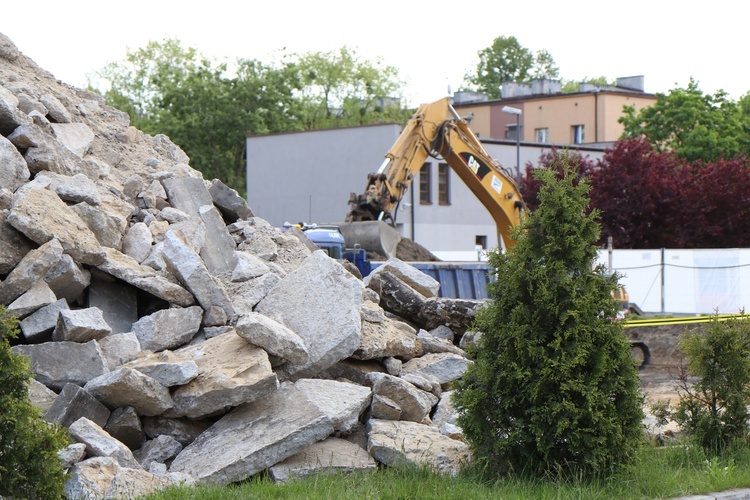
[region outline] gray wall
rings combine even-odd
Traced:
[[[350,192],[361,192],[365,186],[368,173],[376,171],[383,161],[385,155],[400,134],[401,125],[395,124],[381,125],[247,137],[247,200],[254,213],[277,227],[286,222],[338,222],[344,220],[349,208],[348,202]]]
[[[349,208],[348,201],[350,192],[361,193],[365,186],[367,173],[376,171],[401,131],[401,124],[380,125],[251,137],[247,139],[248,202],[255,214],[278,227],[285,222],[311,222],[322,223],[343,221]],[[412,189],[407,192],[397,213],[397,227],[402,235],[412,238],[444,260],[477,260],[476,236],[486,236],[490,250],[498,246],[496,227],[488,212],[454,172],[450,172],[450,206],[438,205],[438,160],[430,158],[432,165],[432,205],[420,205],[418,195],[412,205]],[[488,152],[515,176],[516,144],[512,141],[483,141]],[[537,163],[540,155],[551,150],[549,145],[521,143],[521,165]],[[583,155],[595,160],[604,154],[599,150],[581,150]],[[412,187],[419,189],[416,179]]]

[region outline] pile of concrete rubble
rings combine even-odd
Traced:
[[[25,56],[0,33],[0,302],[19,318],[22,335],[11,349],[29,358],[35,376],[29,394],[48,420],[67,427],[74,443],[60,454],[70,475],[65,488],[69,498],[128,498],[176,484],[233,483],[265,471],[278,481],[320,470],[373,469],[402,462],[425,464],[450,474],[471,458],[450,405],[450,384],[463,375],[469,363],[461,347],[472,335],[465,333],[481,302],[437,297],[437,282],[401,261],[391,260],[363,281],[352,268],[314,249],[302,234],[282,233],[254,214],[243,198],[218,180],[207,181],[189,165],[189,158],[165,136],[148,136],[129,125],[128,115],[105,105],[100,95],[65,85]]]

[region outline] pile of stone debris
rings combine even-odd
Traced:
[[[21,319],[22,336],[11,349],[29,358],[35,376],[29,394],[48,420],[67,427],[74,443],[60,454],[70,475],[65,488],[69,498],[128,498],[176,484],[235,483],[266,470],[276,481],[322,469],[369,469],[402,461],[425,464],[450,474],[470,457],[450,404],[449,387],[470,365],[462,349],[472,333],[466,331],[482,302],[437,297],[437,281],[394,259],[363,280],[320,251],[310,250],[299,237],[282,233],[254,214],[243,198],[216,179],[210,183],[188,165],[189,158],[165,136],[147,136],[130,125],[126,114],[107,106],[99,95],[61,83],[21,53],[9,39],[0,33],[0,302]]]

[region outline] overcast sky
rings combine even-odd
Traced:
[[[709,94],[723,88],[735,100],[750,91],[750,67],[746,57],[749,5],[739,1],[690,2],[666,0],[615,2],[606,0],[485,2],[455,2],[411,0],[379,0],[375,2],[287,0],[262,2],[229,0],[194,1],[130,0],[111,2],[96,0],[39,0],[25,3],[17,0],[0,6],[0,32],[9,37],[25,55],[66,83],[83,88],[89,75],[109,62],[123,60],[127,49],[136,50],[151,40],[176,39],[210,57],[232,60],[238,57],[271,62],[279,52],[332,51],[346,45],[368,60],[382,59],[382,63],[395,66],[408,85],[406,94],[410,105],[434,101],[459,88],[467,71],[476,67],[478,52],[499,36],[515,36],[523,46],[534,51],[544,49],[552,53],[564,80],[577,80],[594,76],[617,77],[644,75],[646,92],[666,92],[676,87],[686,87],[691,77],[697,79],[700,89]]]

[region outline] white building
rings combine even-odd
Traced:
[[[376,171],[401,131],[399,123],[247,137],[247,199],[255,214],[278,227],[287,222],[334,223],[343,221],[349,209],[348,201],[351,192],[361,193],[365,188],[368,173]],[[417,177],[402,201],[397,213],[397,228],[401,234],[421,244],[443,260],[478,260],[477,246],[487,249],[498,247],[498,236],[494,221],[484,207],[451,169],[441,164],[444,160],[429,158],[421,179]],[[490,155],[515,176],[517,150],[515,141],[486,139],[482,141]],[[551,144],[520,143],[520,162],[523,170],[526,163],[537,164],[542,154],[551,150]],[[593,161],[603,156],[602,148],[574,148]]]

